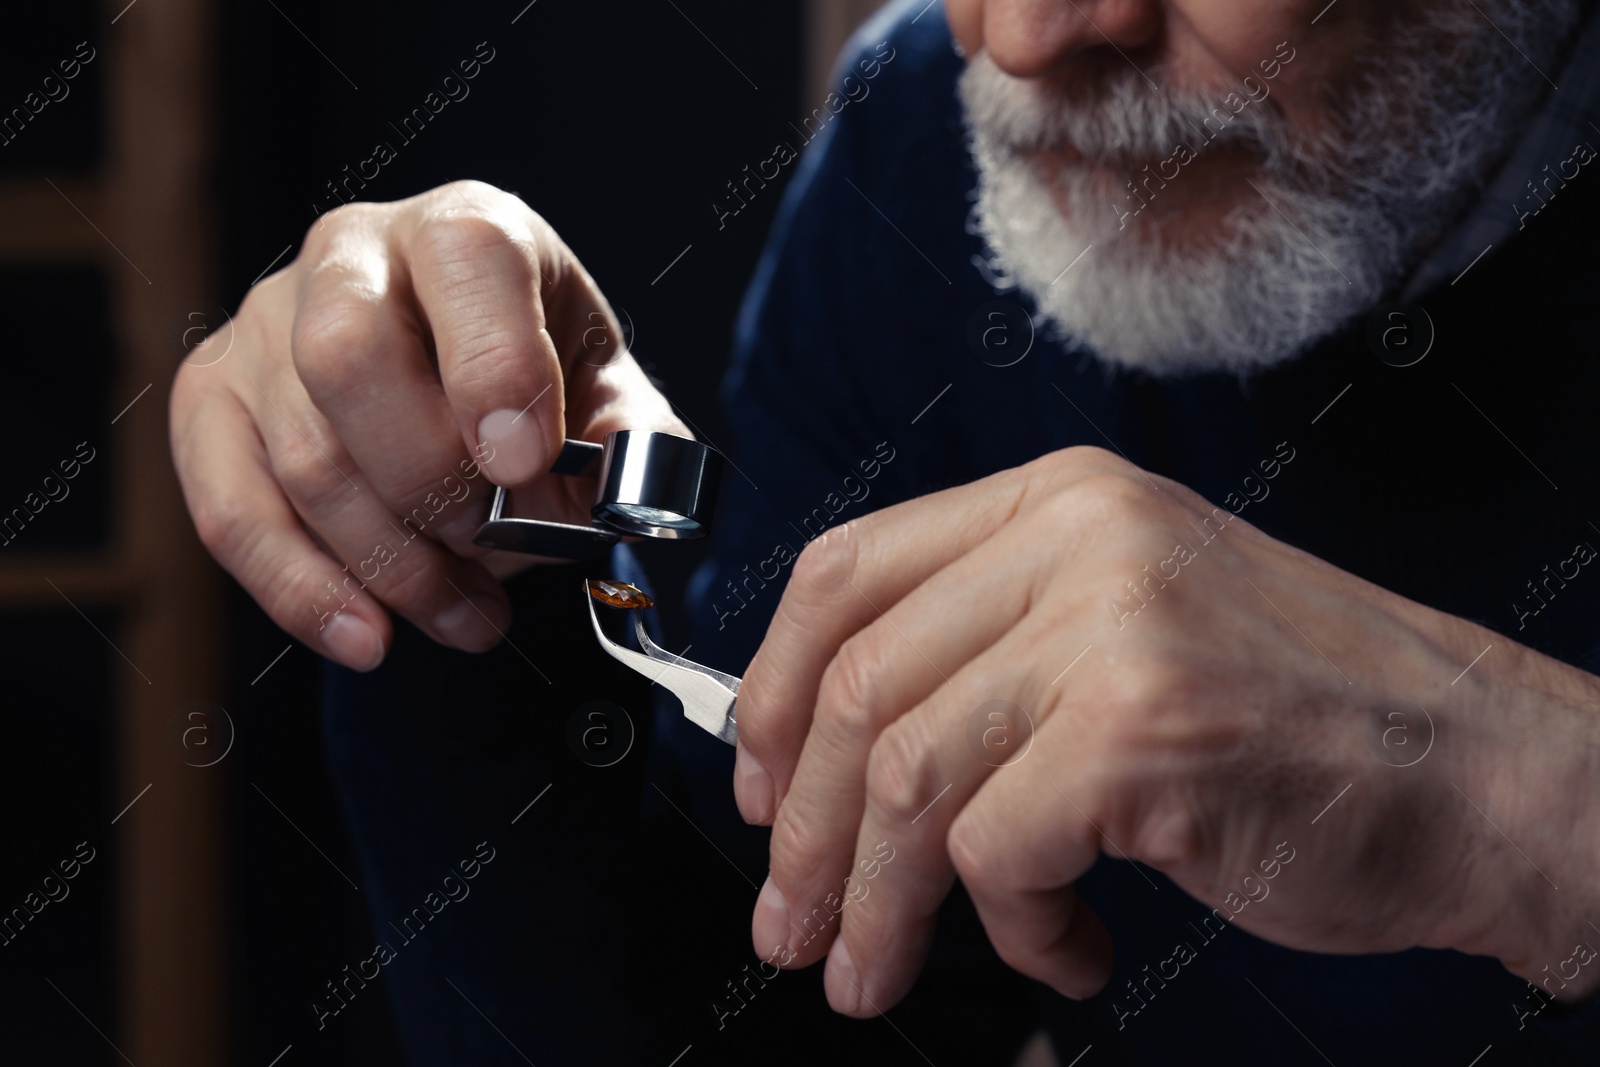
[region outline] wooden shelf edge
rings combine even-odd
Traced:
[[[100,261],[110,253],[105,239],[94,227],[104,227],[103,200],[98,181],[78,175],[38,174],[0,178],[0,263],[79,261]]]
[[[36,553],[30,555],[0,556],[0,610],[38,610],[71,606],[82,609],[92,606],[126,608],[135,605],[141,585],[135,569],[125,562],[91,554]]]

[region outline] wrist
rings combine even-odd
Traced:
[[[1561,1002],[1577,1002],[1600,993],[1600,827],[1600,711],[1600,679],[1500,637],[1493,652],[1505,653],[1494,670],[1482,671],[1467,697],[1479,707],[1483,742],[1470,762],[1480,771],[1457,786],[1476,844],[1479,891],[1473,895],[1488,905],[1485,924],[1479,934],[1457,948],[1496,956],[1507,968]]]

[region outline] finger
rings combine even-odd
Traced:
[[[611,352],[603,363],[586,358],[591,350],[605,354],[611,342],[597,339],[603,327],[593,325],[581,333],[552,323],[552,330],[566,374],[566,429],[574,439],[600,443],[611,432],[623,430],[657,431],[694,440],[695,434],[674,414],[672,407],[625,348]],[[516,514],[565,517],[564,521],[587,524],[597,488],[594,479],[556,476],[517,489],[518,507],[523,507],[522,497],[538,501],[536,510],[518,510]],[[576,279],[563,282],[564,287],[581,283],[583,306],[594,308],[583,318],[610,323],[604,329],[608,337],[621,337],[610,308],[575,260],[569,266]],[[583,321],[570,311],[561,311],[562,321]]]
[[[416,296],[437,350],[440,377],[459,433],[496,484],[509,487],[526,484],[547,471],[565,437],[563,374],[541,296],[548,256],[540,246],[555,240],[534,232],[528,222],[464,201],[457,205],[447,200],[432,207],[411,232],[402,234]]]
[[[1110,976],[1114,954],[1109,932],[1097,916],[1078,897],[1070,885],[1095,862],[1107,818],[1096,808],[1092,746],[1068,742],[1063,715],[1025,760],[992,776],[955,819],[948,836],[950,856],[998,954],[1009,966],[1071,998],[1082,999],[1100,990]]]
[[[1114,944],[1104,923],[1070,886],[1037,890],[1022,888],[997,889],[980,882],[980,890],[967,887],[990,941],[1000,958],[1015,970],[1045,984],[1066,997],[1080,1000],[1093,995],[1105,986],[1114,965]]]
[[[434,541],[411,530],[382,503],[292,374],[279,383],[281,399],[274,399],[253,385],[255,417],[265,442],[273,473],[300,518],[345,566],[341,580],[322,600],[323,610],[337,612],[344,597],[365,589],[438,641],[471,652],[485,651],[500,641],[510,617],[508,597],[482,564],[459,558]]]
[[[405,311],[409,295],[395,292],[388,255],[373,243],[380,239],[358,230],[340,229],[324,265],[300,283],[291,343],[294,366],[309,396],[388,509],[401,517],[407,534],[423,533],[446,544],[457,554],[474,559],[487,551],[473,544],[473,536],[487,516],[491,487],[467,454],[449,402],[429,360],[416,318]]]
[[[357,590],[332,614],[324,603],[330,588],[337,588],[345,575],[341,565],[314,543],[269,470],[266,451],[248,412],[230,393],[209,390],[201,402],[191,403],[181,382],[173,397],[174,456],[185,496],[202,542],[225,569],[232,574],[278,626],[299,641],[347,667],[363,671],[377,667],[392,639],[388,616],[371,595]]]
[[[1015,700],[1014,661],[1001,660],[991,649],[970,662],[947,685],[938,686],[929,699],[885,729],[872,749],[866,774],[866,800],[856,839],[857,854],[884,845],[894,850],[894,861],[884,865],[861,903],[843,909],[838,936],[830,952],[823,980],[830,1005],[845,1014],[863,1018],[888,1010],[910,990],[931,946],[938,909],[952,886],[956,874],[947,847],[947,830],[954,817],[990,776],[1009,772],[980,760],[966,743],[966,727],[973,709],[1001,694]]]
[[[672,407],[650,381],[631,353],[625,351],[599,366],[579,360],[575,365],[564,357],[564,365],[569,367],[567,386],[568,390],[566,415],[569,432],[583,440],[598,441],[613,430],[634,429],[656,430],[692,439],[697,436],[674,414]]]
[[[789,901],[803,908],[840,888],[849,869],[871,781],[884,782],[884,751],[876,747],[884,730],[937,691],[954,685],[953,677],[1018,623],[1032,599],[1017,593],[1037,586],[1040,555],[1026,551],[1027,525],[1014,523],[933,575],[844,643],[823,674],[814,717],[789,789],[776,815],[771,844],[771,890],[763,893],[765,905],[753,932],[756,945],[775,943],[791,920],[783,914]],[[834,930],[792,946],[797,967],[810,964],[828,948]],[[893,780],[885,789],[908,788],[902,795],[879,798],[884,803],[928,805],[933,797],[921,793],[924,783]],[[982,778],[982,764],[973,765],[974,774],[949,801],[957,807]],[[971,606],[958,620],[939,608],[955,601]],[[942,859],[942,840],[936,836],[930,848]],[[928,827],[943,825],[940,819],[929,819]],[[881,766],[868,768],[875,757]]]
[[[597,442],[615,430],[651,430],[693,439],[690,429],[672,413],[672,409],[626,352],[595,374],[580,373],[568,386],[579,390],[575,397],[569,392],[568,427],[576,439]],[[537,517],[583,525],[590,523],[590,512],[596,496],[596,478],[550,475],[511,490],[505,514],[520,517]],[[536,557],[517,555],[516,559],[527,560]]]
[[[1044,627],[1024,625],[1012,630],[882,734],[869,761],[867,799],[857,846],[886,840],[898,854],[873,883],[871,893],[860,908],[845,908],[838,941],[830,955],[825,983],[831,1005],[849,1015],[866,1016],[888,1009],[908,992],[922,964],[938,910],[956,874],[958,857],[963,877],[971,873],[970,856],[951,847],[952,827],[966,820],[965,808],[999,781],[1017,782],[1032,768],[1047,766],[1033,748],[1035,726],[1046,717],[1042,709],[1048,685],[1025,665],[1053,659],[1059,640]],[[1030,827],[1039,804],[1023,796],[1012,810],[998,812],[980,828],[989,835],[975,843],[984,862],[1012,861],[1019,847],[1016,838]],[[974,743],[973,723],[990,728],[989,708],[1021,709],[1005,716],[1018,746],[993,750]],[[1094,859],[1093,840],[1063,836],[1057,861],[1064,865],[1066,884]],[[971,841],[966,830],[957,840],[965,848]]]

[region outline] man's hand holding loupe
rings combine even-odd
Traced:
[[[690,435],[624,348],[618,321],[594,281],[546,222],[515,197],[478,182],[460,182],[390,204],[356,203],[328,213],[310,230],[295,262],[254,286],[232,322],[189,356],[170,397],[173,453],[189,506],[204,544],[285,631],[343,665],[362,671],[378,666],[391,643],[393,610],[445,645],[478,652],[495,645],[509,622],[509,602],[498,580],[525,561],[474,545],[495,485],[510,487],[515,511],[583,525],[589,521],[592,485],[546,475],[568,435],[592,442],[620,428]]]
[[[1597,825],[1594,706],[1600,697],[1594,678],[1469,623],[1406,600],[1273,539],[1179,485],[1096,449],[1070,449],[987,479],[904,503],[831,530],[803,552],[740,692],[736,795],[748,821],[772,824],[771,875],[754,910],[753,939],[758,956],[797,968],[827,957],[826,990],[835,1009],[865,1017],[890,1008],[911,988],[929,948],[936,909],[960,876],[1003,960],[1071,997],[1088,996],[1106,983],[1114,949],[1104,928],[1071,888],[1101,852],[1147,863],[1248,931],[1294,949],[1367,954],[1430,945],[1492,956],[1534,981],[1590,936],[1600,878],[1571,840],[1594,840]],[[862,894],[858,864],[885,841],[895,850]],[[1590,967],[1555,993],[1572,1000],[1594,992],[1600,972]],[[1462,670],[1491,643],[1493,662]]]

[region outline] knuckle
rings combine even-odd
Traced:
[[[424,551],[408,551],[409,546],[403,546],[386,565],[379,567],[377,573],[369,577],[364,573],[360,574],[363,582],[373,588],[381,600],[405,614],[418,612],[443,600],[446,594],[439,581],[440,574]],[[353,569],[365,571],[365,562],[357,564]]]
[[[191,514],[200,542],[217,559],[231,563],[248,555],[249,545],[259,527],[248,506],[236,498],[225,496],[210,496],[194,501],[191,505]]]
[[[1132,529],[1141,529],[1166,516],[1171,509],[1168,501],[1138,478],[1111,472],[1096,472],[1049,488],[1030,510],[1030,520],[1051,529],[1084,532],[1107,531],[1116,536],[1118,545],[1124,545],[1127,533]]]
[[[482,387],[490,389],[504,381],[507,368],[532,366],[536,346],[532,339],[502,328],[487,320],[481,320],[476,328],[460,332],[451,337],[449,343],[454,355],[455,371],[451,380],[459,387]]]
[[[1192,866],[1206,855],[1208,838],[1205,821],[1196,805],[1180,800],[1162,805],[1141,821],[1130,837],[1133,855],[1162,870],[1171,872]]]
[[[311,616],[301,617],[302,604],[314,602],[314,595],[306,593],[306,580],[301,568],[283,565],[283,561],[269,558],[267,528],[260,515],[248,502],[234,497],[221,496],[193,505],[192,515],[201,542],[226,570],[235,576],[268,615],[285,630],[297,634],[303,632]]]
[[[792,595],[805,604],[824,603],[834,598],[856,575],[861,539],[861,527],[855,523],[847,523],[829,529],[806,545],[796,560],[786,595]]]
[[[369,205],[362,202],[351,202],[341,204],[322,214],[319,218],[319,223],[328,228],[336,228],[351,224],[360,218]]]
[[[1129,469],[1132,465],[1119,455],[1099,446],[1089,445],[1076,445],[1061,450],[1056,454],[1065,462],[1083,469]]]
[[[770,770],[793,767],[804,745],[810,720],[808,714],[809,708],[801,707],[784,692],[762,681],[766,674],[751,672],[740,686],[738,728],[740,744],[747,749]],[[751,684],[752,677],[757,680],[756,686]]]
[[[259,319],[275,317],[283,306],[292,306],[297,285],[295,273],[301,264],[303,254],[252,285],[245,293],[234,317],[236,322],[255,322]]]
[[[312,512],[325,513],[334,510],[346,501],[347,495],[355,491],[352,485],[334,464],[338,458],[324,448],[320,451],[296,435],[292,438],[280,436],[279,445],[272,457],[274,475],[290,499]]]
[[[485,490],[456,477],[454,473],[437,480],[422,480],[414,473],[380,486],[380,493],[393,512],[397,525],[403,524],[436,540],[444,540],[446,531],[455,532],[457,528],[453,523],[471,524],[472,531],[476,531],[480,517],[473,510],[488,494]],[[430,448],[437,447],[437,443],[430,440],[425,442]]]
[[[456,212],[431,215],[419,224],[414,245],[423,257],[444,268],[471,266],[488,251],[515,244],[503,228],[481,212]]]
[[[453,180],[439,187],[439,194],[444,195],[460,194],[470,199],[482,196],[500,196],[509,195],[498,187],[482,180],[469,178]]]
[[[372,348],[381,329],[372,301],[351,290],[299,311],[291,333],[291,355],[300,379],[313,396],[336,396],[346,392],[366,376],[362,373],[368,362],[360,355]]]
[[[1122,520],[1135,517],[1148,517],[1152,507],[1156,502],[1154,492],[1138,478],[1118,473],[1098,472],[1081,480],[1072,491],[1061,495],[1072,499],[1075,506],[1088,508],[1098,517],[1107,520]]]
[[[782,696],[781,689],[767,683],[767,671],[761,668],[758,661],[753,661],[741,682],[738,703],[738,742],[759,758],[775,750],[785,739],[786,733],[783,728]]]
[[[1107,708],[1114,712],[1105,722],[1114,737],[1123,732],[1138,732],[1185,706],[1190,691],[1214,684],[1214,680],[1195,676],[1173,662],[1171,650],[1136,641],[1127,650],[1123,668],[1116,672],[1107,689]]]
[[[772,828],[770,843],[771,875],[782,890],[793,890],[804,886],[820,854],[821,838],[805,815],[795,811],[791,804],[781,806]]]
[[[526,229],[539,230],[545,228],[544,220],[516,194],[480,180],[472,179],[461,179],[439,187],[430,198],[435,206],[434,210],[446,215],[459,212],[464,202],[481,217],[496,219],[508,225],[508,232],[519,232]]]
[[[1038,523],[1055,530],[1075,530],[1095,520],[1085,511],[1083,498],[1071,488],[1051,494],[1039,504],[1032,517]]]
[[[317,628],[312,625],[319,619],[318,603],[327,595],[327,588],[317,590],[313,568],[306,566],[284,566],[280,565],[264,565],[252,567],[251,572],[258,582],[258,587],[249,589],[253,597],[279,626],[294,635],[305,635]]]
[[[1119,455],[1098,446],[1086,445],[1074,445],[1047,454],[1034,461],[1029,466],[1052,477],[1064,476],[1077,479],[1097,473],[1132,473],[1138,469]]]
[[[511,197],[510,193],[482,180],[468,178],[454,180],[439,186],[432,192],[432,199],[448,204],[453,203],[459,204],[462,199],[474,204],[489,200]]]
[[[363,202],[349,202],[336,207],[320,215],[317,221],[308,229],[300,250],[293,264],[302,267],[318,263],[339,240],[346,233],[366,225],[375,211],[382,210],[382,206]]]
[[[1154,493],[1144,471],[1119,455],[1094,446],[1078,445],[1059,450],[1038,458],[1020,469],[1028,476],[1031,491],[1050,501],[1062,496],[1077,499],[1080,504],[1095,501],[1118,502],[1148,500]]]
[[[939,791],[937,767],[932,746],[910,718],[901,718],[885,729],[873,744],[868,757],[866,789],[869,804],[894,823],[909,823],[920,814]]]
[[[820,683],[817,711],[819,723],[838,741],[846,744],[870,741],[878,728],[874,681],[879,669],[879,660],[873,642],[863,633],[846,640],[825,670]]]

